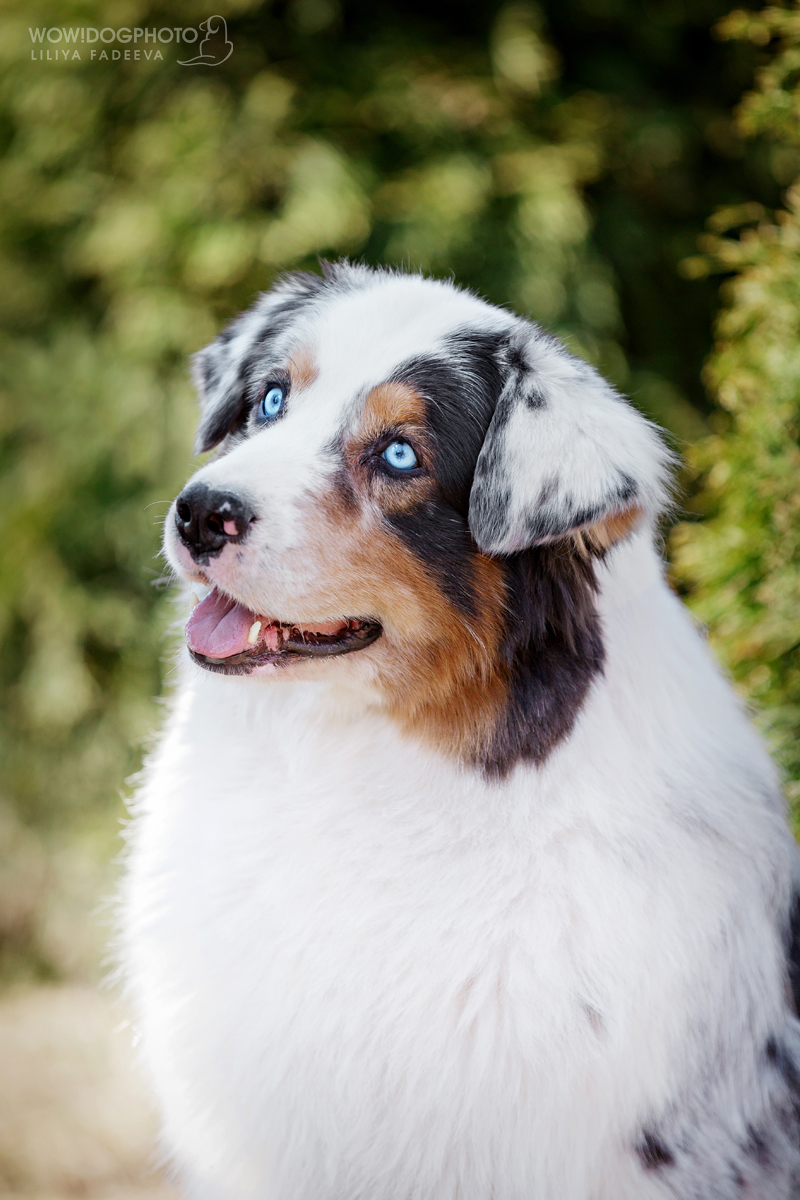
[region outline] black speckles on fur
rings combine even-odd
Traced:
[[[644,1171],[658,1173],[666,1194],[680,1200],[796,1200],[800,1193],[800,1128],[797,1109],[798,1071],[794,1052],[787,1044],[787,1040],[797,1047],[800,1029],[792,1020],[782,1036],[768,1039],[763,1054],[749,1060],[739,1039],[728,1052],[705,1059],[699,1053],[695,1078],[686,1086],[682,1099],[663,1112],[634,1140],[632,1149]],[[668,1164],[660,1151],[665,1150],[671,1160]]]
[[[544,409],[547,405],[546,397],[542,391],[534,384],[530,386],[525,395],[524,400],[526,407],[531,410],[539,410]]]
[[[544,489],[540,497],[539,506],[528,515],[524,522],[527,538],[534,544],[563,536],[566,531],[579,528],[597,521],[607,512],[606,506],[602,504],[585,507],[578,507],[571,496],[561,497],[558,503],[554,502],[552,491]]]
[[[767,1040],[765,1048],[765,1057],[768,1064],[780,1075],[786,1086],[796,1116],[800,1119],[800,1062],[798,1062],[797,1052],[793,1053],[783,1040],[772,1037]]]
[[[203,386],[206,393],[211,393],[217,384],[218,378],[218,373],[216,363],[211,356],[205,356],[201,363],[201,373]]]
[[[563,491],[558,477],[552,477],[541,490],[533,509],[524,522],[527,536],[533,543],[563,536],[567,531],[587,526],[599,521],[610,512],[622,510],[635,499],[638,491],[636,483],[631,477],[621,472],[617,483],[597,502],[591,505],[579,505],[571,494]]]
[[[292,295],[303,303],[317,296],[326,287],[326,280],[323,275],[319,275],[311,272],[301,271],[294,271],[282,274],[277,281],[277,286],[289,289]]]
[[[765,1047],[765,1056],[768,1063],[775,1068],[784,1079],[789,1087],[796,1093],[800,1091],[800,1074],[797,1064],[783,1041],[771,1036],[767,1041]]]
[[[786,964],[789,987],[792,995],[795,1013],[800,1015],[800,894],[795,893],[791,905],[785,939],[786,951]]]
[[[507,355],[507,363],[510,371],[517,373],[523,373],[529,371],[529,365],[525,355],[523,349],[517,341],[511,340],[508,346]]]
[[[469,499],[469,515],[471,525],[482,530],[485,540],[490,542],[504,531],[512,498],[511,486],[502,468],[504,455],[503,437],[498,436],[498,430],[503,430],[509,419],[514,406],[514,397],[505,391],[498,401],[492,421],[492,434],[485,441],[474,469],[472,489]]]
[[[753,1160],[762,1168],[768,1168],[771,1164],[771,1156],[767,1136],[762,1132],[748,1125],[747,1138],[742,1147],[745,1156]]]
[[[636,482],[631,476],[624,472],[619,472],[619,482],[617,487],[612,495],[612,501],[622,506],[632,501],[636,498],[638,491],[638,487]]]
[[[675,1162],[674,1154],[659,1136],[651,1130],[645,1130],[640,1141],[636,1147],[636,1152],[644,1169],[650,1171],[666,1167],[674,1166]]]

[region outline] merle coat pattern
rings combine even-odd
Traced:
[[[198,450],[216,452],[194,475],[166,519],[165,555],[194,598],[171,716],[135,801],[121,946],[144,1054],[162,1109],[164,1150],[189,1200],[783,1200],[800,1195],[800,1027],[797,1016],[800,871],[774,769],[741,707],[664,578],[653,530],[668,501],[670,458],[657,431],[588,366],[541,329],[448,284],[345,264],[284,278],[195,358],[201,413]]]

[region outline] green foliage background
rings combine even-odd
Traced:
[[[80,974],[94,958],[72,916],[99,887],[121,810],[119,794],[158,718],[156,698],[168,673],[169,596],[158,584],[159,519],[190,469],[194,405],[186,359],[280,270],[343,254],[444,272],[560,331],[690,450],[688,521],[676,532],[676,575],[747,695],[759,701],[791,778],[798,778],[797,545],[798,195],[789,187],[800,172],[796,8],[728,17],[725,0],[568,0],[368,4],[363,0],[214,0],[228,21],[235,52],[220,68],[180,67],[174,44],[156,61],[53,61],[32,61],[30,27],[194,27],[210,13],[201,0],[148,4],[141,0],[9,1],[4,8],[0,89],[0,440],[3,537],[0,541],[0,970]],[[704,392],[700,381],[717,309],[717,270],[728,275]],[[732,109],[759,70],[757,87],[735,118]],[[710,217],[713,229],[698,257],[698,239]]]
[[[770,215],[755,204],[717,212],[709,223],[713,231],[701,240],[705,254],[684,262],[684,273],[692,279],[719,271],[729,276],[722,289],[723,306],[716,323],[716,344],[705,370],[706,382],[719,407],[712,420],[714,434],[690,449],[689,462],[703,482],[694,506],[704,520],[677,528],[673,537],[675,575],[687,588],[693,609],[709,624],[712,642],[757,710],[787,777],[787,792],[797,812],[800,802],[800,446],[800,185],[798,181],[785,193],[785,207]],[[734,12],[719,28],[724,37],[749,39],[758,45],[773,45],[777,52],[759,72],[756,89],[746,96],[738,111],[739,126],[746,136],[763,136],[789,152],[800,143],[800,10],[772,8],[753,14]],[[723,232],[738,229],[738,238]]]

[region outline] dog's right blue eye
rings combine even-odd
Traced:
[[[398,439],[389,444],[387,448],[383,451],[382,458],[395,468],[399,470],[410,470],[418,465],[418,459],[411,445],[404,440]]]
[[[272,420],[280,414],[284,404],[284,392],[282,387],[276,384],[269,386],[257,409],[257,419],[263,422]]]

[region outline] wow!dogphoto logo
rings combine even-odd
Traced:
[[[179,64],[186,66],[219,66],[231,56],[233,49],[224,17],[214,15],[201,22],[199,27],[167,27],[155,28],[133,27],[110,28],[82,27],[60,27],[28,28],[32,43],[31,56],[32,61],[144,61],[163,60],[165,47],[172,45],[180,48]]]

